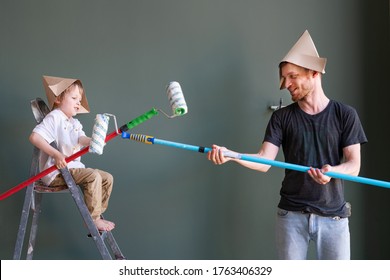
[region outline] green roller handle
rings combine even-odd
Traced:
[[[154,116],[158,114],[158,111],[154,108],[151,109],[151,110],[143,114],[129,122],[121,127],[120,129],[122,132],[125,131],[129,130],[137,126],[145,121],[150,119]]]

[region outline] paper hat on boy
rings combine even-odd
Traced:
[[[279,67],[282,62],[288,62],[305,68],[319,72],[324,74],[325,72],[326,58],[320,58],[313,41],[308,31],[306,30],[287,54],[280,62]],[[285,88],[284,84],[284,80],[280,75],[280,89]]]
[[[76,79],[47,76],[43,76],[43,82],[48,101],[50,110],[52,110],[57,96],[58,96],[63,92],[71,85],[75,82],[80,80]],[[84,94],[82,96],[81,105],[78,113],[89,113],[90,111],[87,99],[84,90]]]

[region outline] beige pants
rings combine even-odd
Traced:
[[[74,179],[75,183],[80,186],[83,192],[84,196],[84,200],[91,215],[93,220],[100,218],[100,215],[107,209],[110,196],[112,191],[113,183],[113,176],[109,173],[101,170],[89,168],[71,168],[69,170]],[[61,174],[58,174],[49,186],[55,186],[64,185],[65,182]]]

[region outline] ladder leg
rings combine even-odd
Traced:
[[[126,259],[122,252],[121,251],[113,235],[112,231],[108,231],[105,238],[116,260],[122,260]],[[104,219],[103,215],[101,215],[102,219]]]
[[[34,184],[32,184],[27,187],[21,217],[17,235],[13,258],[15,260],[20,260],[25,238],[26,230],[27,226],[31,207],[34,203],[33,199],[34,195]],[[34,147],[32,157],[32,163],[30,167],[30,177],[35,175],[39,169],[38,162],[40,151],[37,147]]]
[[[61,169],[62,174],[65,181],[66,182],[74,200],[85,223],[103,259],[111,260],[112,258],[105,244],[103,239],[94,223],[87,207],[83,199],[82,193],[76,184],[68,169],[64,168],[65,169]]]
[[[13,258],[15,260],[19,260],[21,259],[21,255],[23,248],[26,231],[29,215],[31,205],[33,196],[33,188],[34,188],[33,184],[27,187],[27,188],[23,206],[20,222],[17,235],[16,241]]]
[[[30,234],[27,250],[27,255],[26,259],[28,260],[32,260],[35,246],[38,229],[38,223],[41,210],[42,193],[35,193],[34,196],[34,208],[32,208],[33,213],[31,225]]]
[[[115,259],[120,260],[124,260],[126,259],[122,252],[121,251],[111,231],[110,230],[107,234],[106,238],[109,245],[111,249],[113,254],[114,254]]]

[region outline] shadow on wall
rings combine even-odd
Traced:
[[[364,65],[365,96],[365,117],[366,123],[365,127],[368,138],[368,142],[364,148],[368,152],[363,155],[363,164],[365,170],[371,177],[389,181],[390,179],[388,168],[388,162],[390,154],[390,150],[388,142],[387,121],[389,118],[389,113],[385,106],[390,103],[390,96],[387,81],[390,75],[389,67],[390,63],[389,57],[390,43],[390,2],[386,0],[382,0],[373,5],[373,3],[365,2],[364,47],[365,48],[363,61]],[[390,222],[385,218],[390,211],[390,189],[367,187],[364,194],[365,206],[364,218],[365,232],[364,247],[366,259],[390,259]],[[380,107],[384,105],[383,109]]]

